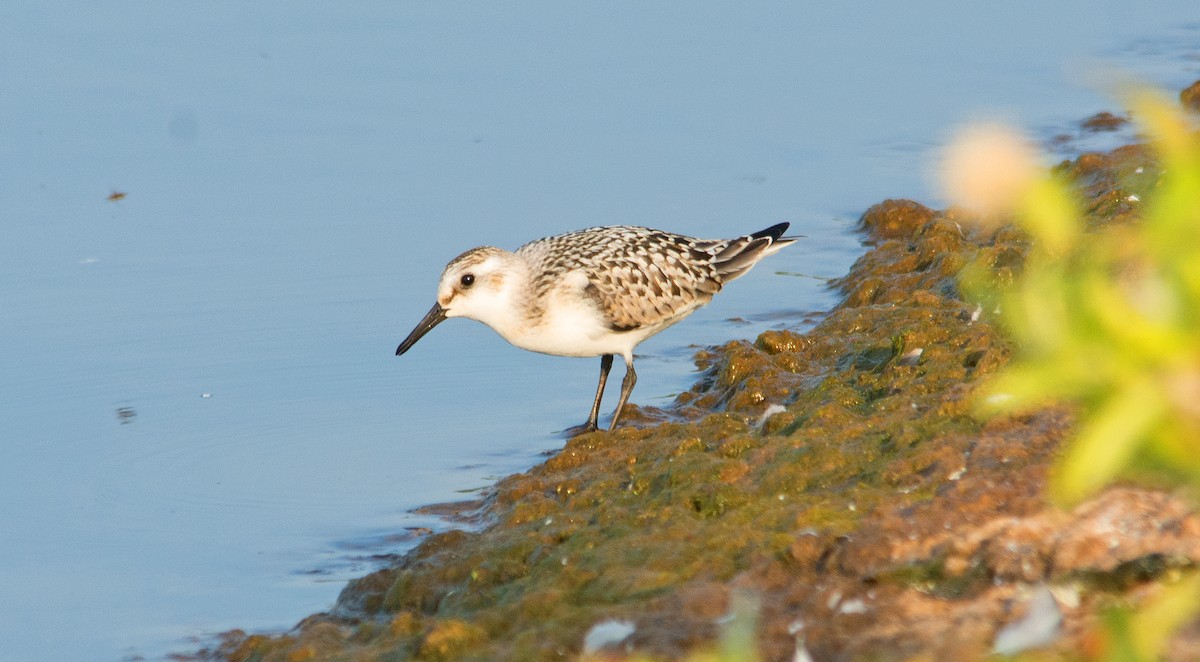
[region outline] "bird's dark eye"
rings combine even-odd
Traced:
[[[460,282],[463,288],[467,288],[471,287],[475,281],[475,276],[472,274],[466,274],[461,277]]]

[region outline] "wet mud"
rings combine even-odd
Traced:
[[[758,643],[764,660],[793,660],[801,650],[815,660],[970,660],[992,651],[998,632],[1025,616],[1040,586],[1050,587],[1063,623],[1048,647],[1051,654],[1086,650],[1096,642],[1099,606],[1136,603],[1155,591],[1159,581],[1200,561],[1200,519],[1184,499],[1148,486],[1116,486],[1070,512],[1053,508],[1042,493],[1048,470],[1073,423],[1070,409],[1054,406],[1029,415],[982,420],[972,415],[970,396],[981,381],[1006,363],[1012,349],[982,309],[961,299],[955,275],[970,261],[982,256],[1000,281],[1020,270],[1027,239],[1011,226],[983,231],[957,210],[933,210],[909,200],[888,200],[867,210],[860,225],[869,250],[836,285],[845,297],[811,332],[769,331],[752,341],[734,341],[697,355],[704,376],[667,411],[630,408],[627,428],[576,436],[543,464],[498,482],[483,504],[471,504],[476,526],[429,535],[397,564],[349,583],[331,613],[313,615],[287,634],[270,636],[231,632],[204,656],[232,660],[576,660],[588,629],[609,618],[632,623],[634,633],[598,652],[603,659],[623,659],[631,652],[672,660],[713,641],[735,594],[753,596],[759,606]],[[1078,186],[1093,225],[1128,222],[1136,211],[1128,187],[1152,184],[1158,166],[1149,151],[1133,145],[1107,154],[1088,154],[1057,167]],[[1172,648],[1176,659],[1194,659],[1200,637],[1185,631]]]

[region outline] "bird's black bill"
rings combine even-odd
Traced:
[[[397,356],[401,355],[409,349],[422,337],[438,324],[446,319],[446,312],[439,303],[435,303],[431,309],[406,338],[402,342],[398,347],[396,351]]]

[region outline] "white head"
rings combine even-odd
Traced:
[[[509,326],[514,315],[512,297],[522,273],[523,263],[513,253],[492,247],[479,247],[466,252],[452,260],[443,271],[439,283],[436,303],[397,349],[396,355],[403,354],[424,335],[443,320],[452,317],[464,317],[482,322],[499,331]]]

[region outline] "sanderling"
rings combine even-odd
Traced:
[[[625,226],[598,227],[532,241],[512,252],[489,246],[474,248],[451,260],[441,275],[436,303],[396,350],[396,356],[404,353],[432,328],[449,317],[465,317],[485,323],[511,344],[527,350],[554,355],[578,357],[600,356],[602,372],[585,430],[596,430],[599,407],[614,355],[621,354],[627,366],[619,400],[609,429],[615,429],[636,381],[632,352],[638,344],[706,305],[724,284],[748,272],[759,260],[794,242],[796,238],[781,238],[789,223],[781,223],[755,233],[728,240],[704,240],[641,227]]]

